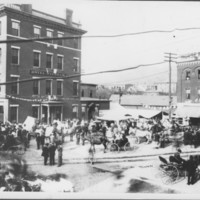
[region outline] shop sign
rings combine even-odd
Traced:
[[[32,75],[36,75],[51,76],[66,77],[69,75],[63,73],[57,72],[56,73],[52,71],[41,71],[32,69],[31,71],[30,69],[30,74]]]

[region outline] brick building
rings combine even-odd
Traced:
[[[184,102],[191,103],[196,103],[200,102],[200,58],[199,56],[200,54],[192,53],[194,54],[182,55],[177,65],[177,102],[180,103],[186,103]]]
[[[81,111],[82,115],[81,117],[87,120],[89,120],[94,117],[99,116],[99,113],[104,110],[109,110],[110,108],[110,101],[107,99],[101,99],[97,98],[96,89],[97,91],[97,85],[95,84],[85,83],[81,83]]]
[[[191,54],[183,55],[181,56],[177,64],[177,109],[175,113],[177,117],[181,118],[184,122],[188,120],[189,119],[191,124],[200,126],[200,113],[199,115],[200,109],[200,53],[189,53]]]
[[[14,43],[4,43],[0,44],[0,63],[1,67],[0,76],[0,82],[5,82],[29,79],[33,81],[29,82],[8,84],[1,87],[0,96],[0,112],[1,121],[15,121],[21,123],[25,120],[27,116],[33,116],[47,123],[51,123],[55,119],[65,120],[65,118],[80,117],[81,112],[80,101],[80,76],[69,78],[64,78],[67,76],[78,74],[79,75],[81,71],[81,38],[75,38],[73,39],[28,42]],[[87,32],[81,29],[80,25],[72,21],[73,10],[66,9],[66,19],[59,18],[55,16],[32,9],[32,5],[26,4],[20,5],[12,4],[4,5],[0,4],[0,36],[1,40],[9,40],[33,38],[46,37],[61,37],[75,35],[82,35]],[[42,77],[46,78],[43,80],[36,80]]]

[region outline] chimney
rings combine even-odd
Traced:
[[[32,14],[32,4],[21,4],[21,11],[31,14]]]
[[[66,9],[66,24],[71,26],[72,24],[72,19],[73,11],[69,9]]]

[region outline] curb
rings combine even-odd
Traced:
[[[131,156],[115,157],[101,157],[103,158],[97,157],[95,158],[96,160],[95,164],[96,163],[104,163],[129,162],[147,161],[148,160],[156,160],[154,159],[159,157],[157,156],[161,156],[165,158],[170,155],[172,155],[176,152],[173,152],[171,153],[156,154],[144,155]],[[82,164],[89,163],[88,158],[66,158],[62,160],[64,161],[62,162],[69,164]],[[182,153],[182,157],[188,157],[188,155],[200,155],[200,151],[187,151],[189,152],[184,152]],[[43,159],[39,160],[37,161],[39,162],[28,162],[27,160],[27,164],[31,165],[35,165],[43,162]]]

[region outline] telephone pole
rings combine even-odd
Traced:
[[[171,86],[172,80],[171,82],[172,73],[171,66],[171,62],[176,62],[176,61],[172,59],[177,59],[176,55],[178,54],[170,53],[165,53],[165,56],[164,57],[168,59],[164,61],[169,62],[169,119],[171,122],[171,116],[172,118],[171,113],[172,115],[171,110],[172,112],[171,107],[172,100],[171,91]]]

